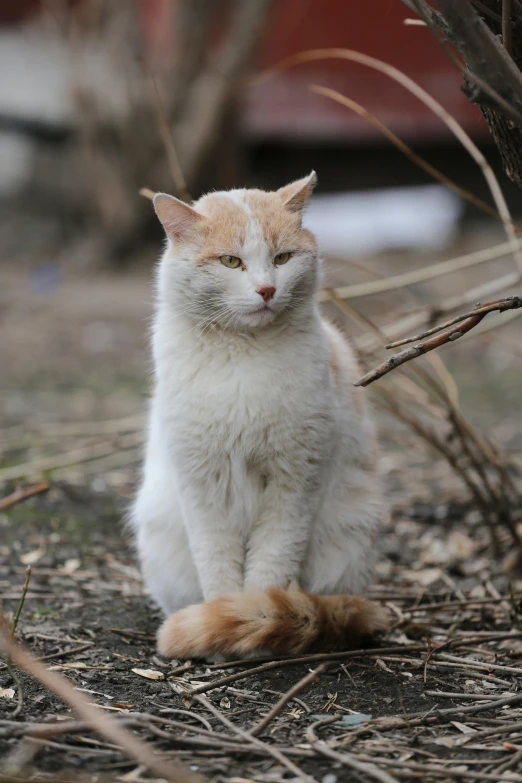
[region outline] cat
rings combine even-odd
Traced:
[[[167,245],[157,272],[157,300],[152,339],[155,379],[143,477],[131,515],[145,584],[167,617],[158,634],[158,649],[164,656],[180,658],[293,653],[345,649],[359,645],[387,627],[386,610],[363,598],[346,594],[363,590],[371,579],[375,530],[384,508],[376,472],[376,444],[362,389],[352,387],[357,370],[352,350],[340,332],[320,315],[316,295],[321,279],[317,244],[313,234],[302,225],[302,216],[316,182],[315,172],[273,192],[251,189],[211,192],[190,206],[164,193],[155,194],[154,207],[167,235]]]

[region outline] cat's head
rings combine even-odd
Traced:
[[[246,189],[209,193],[190,206],[166,194],[157,194],[153,200],[156,212],[167,234],[168,246],[160,270],[160,295],[179,312],[203,325],[218,324],[222,327],[238,330],[263,328],[310,303],[316,291],[319,273],[316,242],[314,236],[302,226],[302,215],[317,180],[313,171],[310,175],[273,192]]]

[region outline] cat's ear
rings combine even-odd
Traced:
[[[317,183],[317,176],[314,170],[309,175],[293,182],[279,189],[277,193],[281,196],[286,207],[293,212],[301,212],[306,206]]]
[[[196,226],[198,222],[202,219],[202,215],[188,205],[172,196],[162,193],[157,193],[153,200],[155,211],[167,234],[174,239],[181,239],[188,235]]]

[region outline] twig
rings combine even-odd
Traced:
[[[456,340],[479,324],[482,319],[490,312],[497,310],[501,312],[508,310],[522,308],[522,297],[509,297],[509,298],[490,303],[480,308],[474,313],[464,315],[457,324],[457,319],[453,319],[454,325],[436,336],[417,343],[417,344],[394,355],[373,370],[367,373],[353,384],[355,386],[367,386],[374,381],[382,377],[397,367],[426,353]],[[428,330],[427,334],[433,334],[433,330],[438,332],[447,325],[443,325],[432,330]],[[417,338],[410,338],[399,343],[411,342]]]
[[[83,696],[64,678],[47,668],[11,639],[5,624],[0,620],[0,647],[18,666],[26,671],[65,702],[74,710],[96,731],[122,747],[137,762],[171,783],[203,783],[204,778],[185,767],[181,762],[165,761],[152,752],[149,746],[138,737],[130,733],[105,713],[94,706]]]
[[[84,651],[91,648],[94,644],[94,642],[87,642],[75,648],[68,650],[54,653],[37,658],[37,660],[42,661],[46,661],[59,659],[71,656]]]
[[[454,700],[459,699],[478,701],[486,701],[490,702],[494,698],[491,695],[483,694],[465,693],[440,691],[424,690],[425,695],[433,696],[439,698],[450,698]]]
[[[501,219],[499,212],[469,191],[459,185],[415,152],[372,113],[352,99],[335,90],[326,87],[315,85],[308,85],[311,92],[327,97],[345,106],[367,120],[413,162],[435,179],[448,187],[465,200],[497,219]],[[522,230],[518,225],[518,231]],[[511,243],[509,243],[510,249],[512,249]]]
[[[25,488],[20,487],[10,494],[1,499],[0,500],[0,511],[5,510],[33,496],[47,491],[50,487],[50,481],[43,481]]]
[[[384,766],[395,768],[400,777],[418,777],[423,780],[427,777],[434,775],[442,776],[445,780],[452,778],[459,778],[474,781],[478,780],[491,781],[506,781],[505,776],[492,774],[483,773],[476,771],[465,770],[460,767],[455,768],[438,766],[434,764],[419,763],[388,758],[380,756],[373,756],[365,754],[358,754],[358,758],[371,763],[377,763]],[[517,775],[510,780],[522,781],[522,776]],[[338,754],[340,761],[344,754]],[[412,771],[409,775],[407,771]]]
[[[13,640],[16,632],[17,627],[28,589],[31,575],[31,567],[29,564],[26,569],[26,573],[21,596],[14,615],[10,630],[10,640]],[[23,686],[21,680],[13,670],[11,656],[7,655],[7,668],[10,675],[17,687],[18,698],[18,702],[17,706],[12,714],[12,718],[19,715],[23,707]]]
[[[506,674],[513,673],[520,676],[522,672],[520,668],[488,663],[482,663],[458,658],[458,657],[434,651],[433,656],[430,662],[443,667],[448,665],[448,668],[463,668],[471,670],[490,672],[494,671],[505,672]],[[444,660],[439,660],[439,656]]]
[[[344,660],[348,658],[369,657],[389,652],[401,652],[410,651],[417,652],[426,650],[426,644],[413,644],[408,646],[395,646],[387,648],[378,648],[336,653],[320,653],[286,659],[272,659],[266,663],[248,670],[229,675],[209,683],[199,685],[189,692],[189,696],[205,693],[233,682],[277,668],[282,667],[327,660]],[[246,661],[242,663],[252,663],[252,661]]]
[[[142,436],[134,435],[122,438],[115,444],[104,443],[77,449],[65,454],[60,454],[53,456],[40,458],[30,462],[5,468],[0,470],[0,481],[13,480],[60,468],[72,466],[111,455],[120,450],[136,448],[143,441]]]
[[[511,56],[512,54],[512,22],[511,18],[512,10],[512,0],[502,0],[502,42],[507,52]]]
[[[498,310],[506,310],[517,309],[522,306],[522,301],[517,297],[508,297],[508,298],[488,303],[484,305],[477,305],[475,309],[455,317],[444,323],[411,337],[405,338],[385,345],[385,349],[390,349],[423,339],[445,329],[470,317],[481,314],[486,314]]]
[[[144,61],[143,66],[149,80],[159,131],[164,145],[171,174],[177,194],[184,201],[190,203],[192,199],[185,180],[172,135],[164,105],[154,74]]]
[[[314,727],[313,724],[309,726],[306,732],[306,737],[314,749],[320,753],[358,772],[364,773],[370,777],[382,783],[398,783],[397,779],[372,763],[364,763],[357,760],[353,754],[345,753],[340,753],[332,749],[322,740],[316,736],[315,729],[332,723],[342,716],[336,715],[317,722]]]
[[[501,725],[491,727],[475,733],[472,735],[466,735],[460,739],[459,744],[464,744],[471,739],[480,741],[485,738],[506,732],[511,733],[522,730],[522,722],[521,720],[513,722],[506,722]]]
[[[236,734],[246,740],[251,744],[266,750],[280,763],[296,775],[299,780],[309,781],[310,783],[314,782],[314,778],[306,775],[278,749],[261,741],[255,737],[249,732],[241,728],[232,722],[217,709],[207,697],[203,695],[196,695],[190,694],[193,698],[204,706],[228,728]]]
[[[379,731],[396,729],[405,726],[409,726],[413,727],[443,722],[447,719],[451,720],[458,715],[480,714],[480,713],[505,706],[510,706],[517,705],[522,703],[522,694],[518,694],[509,697],[497,698],[489,702],[463,707],[448,708],[434,711],[429,713],[423,712],[409,713],[396,718],[395,717],[389,718],[387,717],[377,718],[367,722],[357,730],[357,734],[376,729]]]
[[[498,604],[506,600],[506,598],[501,597],[499,598],[469,599],[464,601],[456,600],[443,601],[432,603],[418,604],[411,608],[404,608],[401,610],[403,614],[412,614],[418,612],[428,612],[448,609],[463,608],[471,606],[481,607]],[[522,599],[522,595],[517,593],[515,598],[519,600]]]
[[[507,761],[500,765],[496,769],[496,773],[501,774],[510,769],[517,766],[522,763],[522,747]]]
[[[475,303],[486,297],[502,292],[520,282],[520,275],[516,273],[510,273],[468,290],[463,294],[448,298],[436,306],[428,306],[419,311],[409,314],[393,322],[382,325],[379,330],[389,339],[397,337],[407,332],[432,322],[434,318],[452,312],[461,307]],[[361,351],[370,352],[380,345],[373,334],[365,334],[354,340],[354,346]],[[345,291],[351,287],[335,289],[338,296],[345,298]],[[318,298],[323,301],[328,299],[328,295],[324,291]],[[515,313],[509,313],[504,320],[508,321]],[[484,323],[474,334],[479,334],[485,325]],[[498,325],[504,322],[499,321]]]
[[[398,645],[387,647],[371,648],[334,653],[316,653],[293,658],[281,659],[272,659],[267,662],[246,671],[237,672],[205,684],[199,685],[187,692],[188,697],[208,692],[242,679],[246,679],[252,676],[281,667],[327,661],[341,661],[354,658],[377,657],[391,653],[423,652],[427,648],[425,642],[407,645]],[[485,637],[481,636],[480,640],[492,641],[522,638],[522,632],[503,632],[489,634]],[[437,649],[444,649],[448,647],[457,647],[470,644],[475,637],[455,637],[440,645]],[[243,664],[251,664],[252,660],[226,662],[227,667]],[[223,664],[217,664],[218,668],[223,668]]]
[[[256,736],[264,731],[274,718],[276,718],[288,703],[290,701],[308,685],[313,682],[327,669],[328,664],[321,664],[315,669],[304,677],[285,693],[264,718],[259,721],[250,731],[251,736]]]
[[[483,249],[457,257],[423,267],[419,269],[385,278],[347,286],[340,286],[335,289],[336,294],[343,299],[352,299],[381,293],[402,288],[405,286],[427,281],[451,273],[506,256],[512,252],[512,246],[509,241],[492,247]],[[495,287],[498,282],[500,289],[516,283],[517,277],[511,275],[491,282]],[[450,300],[446,306],[442,304],[440,309],[444,308],[444,312],[454,309],[461,301],[468,302],[470,294],[466,294],[464,299],[456,301]],[[471,302],[476,301],[482,297],[477,296],[479,289],[475,289],[471,298]],[[518,239],[518,248],[522,249],[522,240]],[[322,300],[329,299],[327,294],[322,294]],[[485,287],[480,287],[481,292]]]

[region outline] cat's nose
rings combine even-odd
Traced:
[[[261,296],[266,303],[273,297],[276,292],[276,287],[269,285],[263,285],[256,289],[257,293]]]

